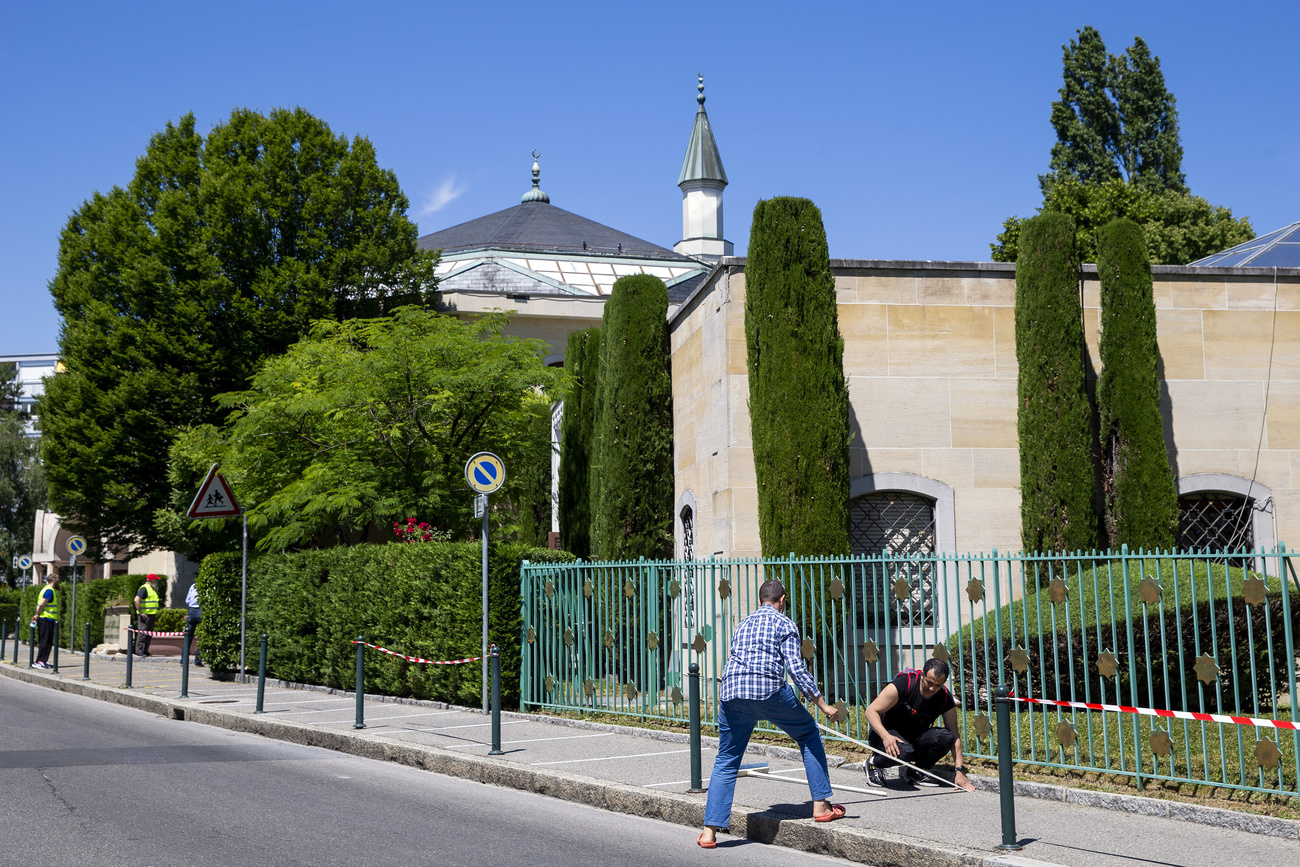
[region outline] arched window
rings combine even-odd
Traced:
[[[1275,543],[1273,520],[1273,501],[1271,492],[1265,485],[1228,474],[1206,473],[1186,476],[1177,480],[1179,499],[1179,522],[1177,545],[1180,550],[1211,553],[1227,550],[1271,549]]]
[[[920,559],[937,552],[935,500],[921,495],[904,491],[873,491],[853,498],[850,502],[850,540],[852,553],[871,555],[887,554],[900,559],[882,569],[869,567],[856,583],[859,607],[858,625],[870,628],[882,627],[887,621],[885,607],[890,606],[889,622],[895,627],[932,625],[934,617],[934,563]],[[908,581],[908,599],[896,601],[895,594],[899,579]]]

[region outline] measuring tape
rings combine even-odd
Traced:
[[[477,657],[454,660],[440,661],[436,661],[410,656],[376,645],[365,642],[361,642],[354,640],[349,643],[355,645],[360,644],[386,654],[398,657],[410,662],[423,664],[442,665],[457,665],[481,660],[483,657]]]
[[[1300,723],[1287,721],[1185,711],[1164,710],[1118,705],[1028,698],[1012,696],[1015,701],[1044,706],[1118,712],[1158,717],[1221,723],[1300,731]]]

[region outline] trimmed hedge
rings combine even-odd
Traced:
[[[18,590],[0,586],[0,619],[5,625],[4,635],[8,635],[10,630],[14,628],[19,616],[20,594]]]
[[[79,623],[90,622],[92,648],[103,643],[104,616],[108,601],[123,598],[129,600],[145,581],[146,575],[116,575],[109,578],[92,580],[77,585],[77,616]],[[60,644],[67,647],[69,632],[69,618],[71,606],[71,591],[69,582],[61,582],[58,590],[60,614]],[[43,582],[39,585],[26,588],[22,593],[21,612],[21,622],[28,624],[34,614],[38,592],[46,586]],[[159,594],[162,604],[166,604],[166,582],[160,582]],[[76,633],[76,643],[79,648],[84,634],[78,626]],[[94,612],[93,616],[87,616],[87,612]]]
[[[481,545],[476,542],[452,543],[432,542],[407,545],[364,545],[281,554],[261,554],[250,559],[248,571],[248,623],[246,663],[255,668],[260,633],[268,633],[268,672],[287,680],[348,689],[355,683],[355,637],[363,634],[368,642],[425,659],[446,660],[478,656],[481,635]],[[489,637],[501,650],[502,702],[516,707],[519,701],[521,609],[519,573],[521,561],[569,561],[569,553],[500,542],[489,550]],[[204,659],[216,672],[238,670],[240,615],[240,561],[238,553],[218,553],[203,559],[198,578],[198,595],[204,615],[197,632]],[[372,692],[474,705],[481,701],[481,665],[430,666],[371,651],[367,654],[365,690]]]

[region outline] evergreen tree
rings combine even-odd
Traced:
[[[1184,264],[1255,237],[1248,220],[1233,218],[1230,209],[1214,205],[1189,193],[1181,167],[1182,153],[1175,99],[1167,88],[1159,62],[1139,36],[1122,56],[1109,55],[1098,31],[1086,26],[1063,50],[1063,82],[1058,100],[1052,103],[1051,122],[1058,138],[1051,152],[1050,173],[1038,176],[1044,200],[1038,212],[1059,211],[1075,218],[1077,250],[1084,261],[1096,261],[1095,232],[1116,217],[1128,217],[1142,225],[1153,264]],[[1023,218],[1009,217],[991,248],[994,261],[1018,261]]]
[[[572,376],[572,391],[565,403],[561,431],[561,452],[558,503],[561,543],[564,549],[582,558],[591,557],[591,487],[590,476],[597,396],[599,385],[600,327],[595,327],[571,333],[568,339],[564,363]]]
[[[1117,219],[1103,228],[1098,239],[1098,266],[1101,288],[1101,332],[1099,349],[1102,367],[1098,388],[1106,531],[1111,549],[1127,543],[1131,548],[1170,549],[1174,544],[1179,514],[1176,487],[1167,456],[1159,398],[1156,316],[1151,271],[1141,229],[1130,220]]]
[[[748,356],[749,402],[762,550],[765,556],[847,554],[849,550],[848,519],[849,481],[848,469],[849,403],[843,364],[843,340],[839,332],[835,288],[820,211],[811,201],[799,198],[776,198],[759,202],[754,211],[747,262],[745,319]]]
[[[673,419],[666,286],[656,276],[634,275],[617,280],[605,308],[600,337],[599,384],[596,403],[591,478],[591,555],[608,560],[672,557],[673,545]]]
[[[1023,550],[1030,552],[1065,552],[1095,548],[1097,523],[1090,406],[1086,390],[1078,263],[1074,253],[1074,222],[1064,214],[1049,212],[1026,221],[1022,234],[1022,253],[1016,269],[1015,337],[1018,368],[1018,417]]]
[[[375,315],[399,303],[422,300],[433,284],[434,257],[416,249],[417,227],[405,217],[407,202],[392,172],[379,168],[369,140],[336,136],[326,124],[301,109],[274,111],[268,116],[240,109],[205,137],[196,132],[192,114],[153,136],[128,186],[94,195],[72,214],[60,238],[58,269],[50,288],[63,321],[59,355],[68,371],[50,379],[38,410],[51,502],[70,528],[123,554],[167,546],[167,534],[155,527],[155,515],[167,506],[169,490],[165,457],[179,429],[221,420],[214,395],[244,388],[263,357],[281,353],[307,331],[313,320]]]

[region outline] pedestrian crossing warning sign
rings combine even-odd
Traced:
[[[220,472],[218,464],[213,464],[187,512],[188,517],[192,519],[219,518],[239,516],[242,512],[230,487]]]

